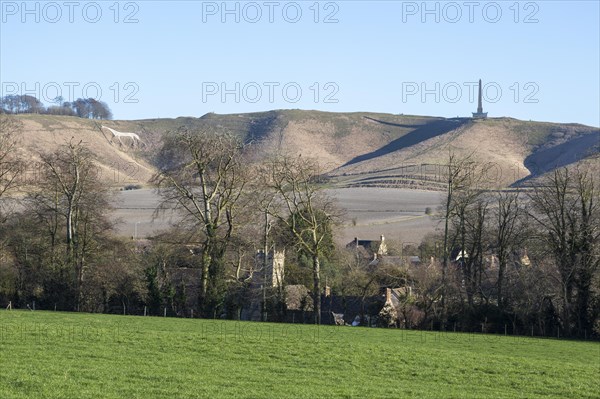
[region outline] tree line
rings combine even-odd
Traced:
[[[599,195],[597,175],[587,167],[560,168],[548,173],[546,177],[527,188],[496,191],[489,190],[489,182],[484,181],[485,165],[477,165],[468,158],[459,159],[451,153],[449,157],[447,194],[440,214],[445,227],[436,237],[428,237],[441,243],[441,285],[439,307],[440,322],[446,325],[471,323],[471,328],[482,322],[482,328],[500,330],[507,325],[523,332],[529,330],[540,335],[588,336],[600,328],[600,220]]]
[[[285,320],[285,289],[267,286],[258,278],[267,266],[267,256],[257,257],[257,250],[285,249],[285,284],[307,286],[311,305],[304,308],[316,324],[327,311],[326,289],[339,297],[359,301],[362,324],[418,328],[465,331],[507,332],[523,334],[587,337],[600,334],[600,224],[599,193],[595,175],[583,169],[558,169],[528,189],[490,190],[485,183],[483,166],[450,153],[447,165],[447,192],[436,214],[440,228],[412,246],[388,242],[389,256],[374,262],[357,251],[334,245],[333,236],[345,219],[334,200],[324,193],[323,173],[316,161],[297,156],[276,154],[258,159],[254,146],[225,131],[181,129],[166,133],[153,160],[159,170],[152,180],[163,201],[155,212],[175,212],[179,217],[176,227],[143,241],[118,237],[110,217],[112,191],[100,180],[94,156],[82,142],[68,141],[52,152],[38,154],[42,167],[37,181],[20,186],[22,163],[14,149],[19,147],[19,122],[7,115],[0,117],[0,303],[22,308],[137,314],[166,315],[237,318],[257,298],[263,302],[262,312],[269,321]],[[383,288],[396,288],[399,305],[391,312],[381,310]],[[191,292],[183,276],[186,272],[197,280],[197,291]],[[412,264],[407,255],[419,255],[420,263]]]
[[[105,102],[97,100],[93,98],[79,98],[71,102],[65,101],[63,97],[59,96],[53,100],[53,105],[45,106],[40,100],[33,96],[29,95],[7,95],[0,98],[0,114],[42,114],[55,115],[76,116],[81,118],[98,119],[112,119],[112,113],[109,107]]]

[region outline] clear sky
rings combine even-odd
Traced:
[[[404,1],[258,1],[254,2],[150,1],[56,1],[0,1],[0,70],[1,94],[33,94],[47,104],[60,93],[67,100],[79,97],[94,97],[108,103],[116,120],[203,115],[208,112],[235,113],[294,108],[330,111],[363,111],[442,116],[468,116],[477,108],[474,83],[481,77],[484,85],[484,110],[491,116],[509,116],[526,120],[573,122],[600,126],[600,1],[497,1],[418,2]]]

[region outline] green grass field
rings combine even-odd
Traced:
[[[0,398],[348,398],[600,398],[600,343],[473,334],[460,334],[344,327],[281,324],[40,312],[0,311]]]

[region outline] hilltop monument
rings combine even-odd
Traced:
[[[478,105],[477,112],[473,113],[472,114],[473,119],[483,119],[487,118],[487,112],[483,113],[482,102],[482,81],[480,78],[479,82],[478,97]]]

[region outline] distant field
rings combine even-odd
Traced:
[[[0,311],[0,396],[4,399],[31,398],[74,398],[395,398],[598,398],[600,390],[600,343],[471,334],[438,333],[398,330],[204,320],[39,312]]]
[[[162,230],[166,230],[174,220],[172,212],[161,213],[157,219],[154,219],[154,212],[160,203],[160,198],[154,189],[144,188],[145,189],[121,191],[117,193],[113,202],[115,209],[113,213],[113,220],[117,221],[117,232],[123,236],[132,237],[137,233],[137,238],[144,238],[155,234]]]
[[[328,190],[328,194],[338,199],[340,206],[346,210],[344,227],[339,231],[337,240],[342,243],[350,242],[354,237],[366,239],[378,239],[382,233],[387,239],[404,242],[419,242],[426,233],[434,231],[438,222],[425,213],[426,208],[430,208],[435,212],[443,197],[443,193],[438,192],[407,189],[381,188],[368,188],[344,188]]]
[[[440,203],[442,196],[440,192],[387,188],[342,188],[327,190],[328,194],[337,198],[341,207],[346,210],[344,227],[338,232],[337,240],[341,243],[349,242],[355,237],[370,239],[377,239],[382,234],[391,239],[406,242],[419,242],[424,234],[435,229],[437,222],[424,213],[427,206],[435,210]],[[114,219],[120,219],[122,223],[117,226],[119,233],[124,236],[131,237],[135,234],[140,238],[146,237],[168,227],[173,220],[172,212],[166,212],[153,221],[153,213],[160,200],[153,188],[118,192],[115,204]]]

